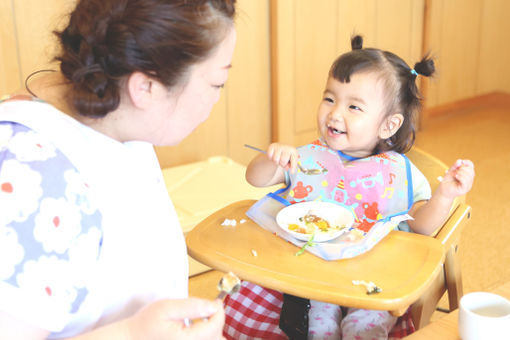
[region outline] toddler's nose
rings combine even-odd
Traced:
[[[340,106],[338,105],[334,107],[333,107],[330,112],[328,116],[330,117],[328,118],[335,121],[339,121],[343,119],[343,112]]]

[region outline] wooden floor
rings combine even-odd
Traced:
[[[435,110],[432,116],[423,123],[417,137],[416,145],[434,155],[450,166],[458,158],[471,159],[475,164],[476,176],[473,188],[467,197],[467,201],[473,208],[471,221],[466,227],[461,238],[459,253],[465,293],[473,291],[490,289],[510,280],[510,229],[507,225],[510,221],[510,94],[493,94]],[[216,295],[216,285],[222,273],[213,271],[190,278],[190,295],[212,298]],[[440,303],[441,307],[447,308],[447,301],[445,297]],[[436,314],[434,318],[441,317]]]

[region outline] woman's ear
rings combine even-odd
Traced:
[[[402,114],[398,113],[395,113],[388,117],[387,117],[383,123],[380,128],[379,137],[382,139],[387,139],[394,135],[402,125],[404,120],[404,118]]]
[[[153,99],[154,91],[153,87],[155,80],[151,78],[145,74],[141,72],[134,72],[127,78],[127,91],[132,104],[139,109],[144,109],[150,104]]]

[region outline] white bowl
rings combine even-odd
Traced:
[[[304,233],[288,229],[290,224],[296,224],[304,228],[306,227],[304,221],[300,220],[309,213],[317,216],[327,221],[332,228],[327,231],[321,231],[316,227],[313,242],[323,242],[331,240],[338,237],[349,230],[354,222],[354,216],[349,210],[342,206],[327,202],[304,202],[298,203],[285,207],[277,214],[276,219],[279,226],[296,238],[303,241],[308,241],[312,235],[312,232]],[[335,228],[337,225],[340,229]]]

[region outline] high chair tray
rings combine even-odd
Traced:
[[[262,228],[246,217],[246,211],[254,204],[256,200],[244,200],[232,204],[216,212],[201,222],[185,236],[190,256],[211,267],[224,272],[232,271],[242,279],[273,289],[297,296],[338,304],[344,306],[368,309],[387,310],[398,316],[403,314],[409,306],[421,296],[439,274],[444,255],[443,247],[439,241],[433,238],[416,234],[397,231],[392,231],[369,251],[354,258],[331,261],[327,261],[308,253],[295,257],[296,247],[290,243]],[[364,286],[353,285],[353,280],[373,281],[383,291],[377,294],[368,295]],[[226,219],[238,221],[237,225],[222,225]]]

